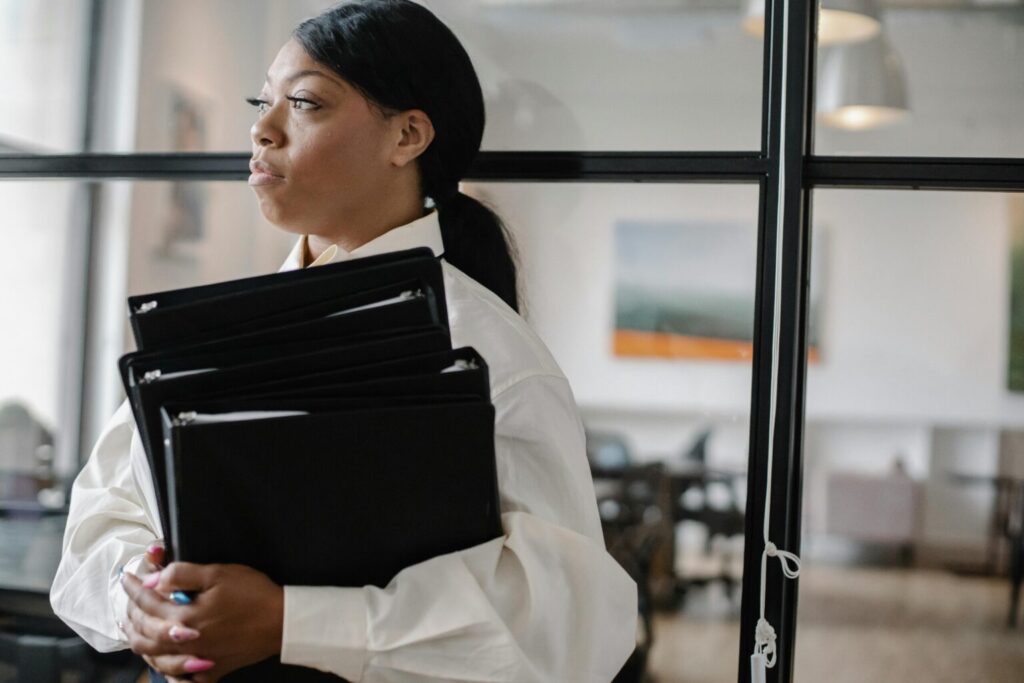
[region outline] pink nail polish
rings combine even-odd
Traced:
[[[197,630],[182,626],[174,625],[169,630],[169,636],[177,642],[189,641],[197,638],[201,635]]]
[[[157,584],[159,580],[160,576],[160,571],[154,572],[148,575],[144,581],[143,586],[147,588],[154,588]]]
[[[215,666],[215,662],[209,660],[194,658],[186,661],[184,668],[187,672],[192,673],[205,671]]]

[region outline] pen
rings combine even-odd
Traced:
[[[183,591],[173,591],[170,596],[173,601],[178,604],[192,604],[192,593]]]

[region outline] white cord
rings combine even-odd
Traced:
[[[761,559],[759,619],[755,627],[754,651],[751,657],[752,681],[764,681],[764,669],[774,667],[776,659],[776,632],[765,616],[766,584],[767,561],[769,557],[779,557],[784,577],[791,579],[798,578],[800,570],[800,560],[795,554],[778,548],[769,538],[777,390],[778,385],[779,343],[781,308],[781,273],[783,260],[784,226],[784,212],[780,203],[777,218],[777,236],[775,262],[773,338],[772,345],[772,363],[767,466],[763,529],[764,550]],[[783,0],[783,27],[782,82],[779,92],[786,93],[789,1]],[[779,194],[783,194],[785,189],[785,127],[780,130]],[[785,122],[786,102],[783,96],[780,117]]]

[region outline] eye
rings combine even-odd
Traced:
[[[319,109],[320,105],[307,99],[298,97],[285,97],[296,105],[292,108],[303,110],[312,110]],[[297,106],[299,105],[310,105],[308,106]]]
[[[257,108],[258,113],[261,114],[265,113],[269,107],[269,103],[267,101],[256,98],[250,97],[245,99],[249,104]]]

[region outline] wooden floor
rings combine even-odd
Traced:
[[[1024,626],[1013,632],[1005,627],[1009,588],[1005,579],[962,577],[938,570],[805,567],[801,579],[796,656],[795,681],[802,683],[1015,683],[1024,682]],[[651,670],[657,683],[733,683],[737,680],[739,627],[738,606],[714,586],[691,599],[681,615],[659,616],[655,626],[655,643],[651,655]]]

